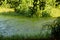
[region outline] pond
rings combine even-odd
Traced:
[[[6,36],[19,35],[23,35],[24,37],[28,36],[28,37],[36,35],[39,35],[41,37],[47,37],[51,35],[51,29],[45,28],[47,27],[42,27],[42,25],[46,23],[50,23],[54,21],[54,18],[29,18],[17,16],[8,16],[0,15],[0,35],[2,35],[6,37]]]

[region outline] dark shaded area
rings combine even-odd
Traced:
[[[40,0],[39,6],[40,10],[44,10],[45,8],[45,6],[46,2],[44,1],[41,2]]]
[[[56,17],[58,18],[56,19],[54,24],[55,24],[53,28],[52,29],[52,38],[58,40],[60,40],[60,17]]]
[[[51,17],[50,13],[47,12],[47,11],[43,11],[45,12],[42,12],[41,16],[42,14],[42,17]]]
[[[54,6],[56,6],[60,5],[60,0],[56,0],[56,3],[58,3]]]
[[[56,2],[60,2],[60,0],[56,0]]]
[[[48,24],[49,23],[47,23],[42,26],[50,28],[51,30],[51,35],[50,39],[53,40],[60,40],[60,17],[57,17],[53,22]]]
[[[0,0],[0,7],[2,5],[5,0]]]

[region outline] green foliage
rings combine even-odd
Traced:
[[[33,16],[33,15],[36,15],[39,16],[39,15],[42,15],[43,17],[46,17],[47,16],[48,17],[50,15],[50,13],[47,13],[48,12],[48,10],[50,7],[55,7],[56,5],[59,5],[60,3],[58,2],[58,4],[56,4],[57,2],[56,1],[58,1],[58,0],[0,0],[0,5],[3,5],[4,8],[6,6],[7,7],[7,6],[11,8],[14,8],[15,12],[17,12],[18,14],[26,15],[26,16]],[[38,10],[42,10],[43,11],[43,10],[46,10],[47,12],[44,12],[42,13],[40,12],[40,13],[38,13]],[[49,8],[46,7],[49,7]],[[38,15],[38,14],[40,14]],[[49,10],[50,11],[50,10]]]
[[[32,4],[32,0],[27,1],[29,0],[23,0],[20,2],[22,3],[18,5],[20,6],[16,7],[15,12],[16,12],[21,15],[30,16],[31,16],[32,11],[31,13]]]
[[[60,25],[60,17],[57,17],[55,21],[55,23]]]
[[[20,2],[20,0],[7,0],[7,4],[10,4],[11,9],[12,8],[17,8],[15,7],[19,6]]]
[[[4,1],[5,0],[0,0],[0,5],[2,5]]]
[[[43,11],[45,12],[42,12],[42,17],[51,17],[50,13],[46,12],[48,11]]]

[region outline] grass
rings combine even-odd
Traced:
[[[0,13],[3,12],[11,12],[9,11],[14,12],[14,9],[6,8],[0,7]]]
[[[40,34],[37,35],[33,36],[30,36],[30,37],[26,35],[26,37],[25,37],[22,35],[17,35],[7,36],[5,37],[1,35],[0,38],[0,40],[49,40],[53,39],[48,37],[46,38],[42,38],[44,37],[40,38]]]

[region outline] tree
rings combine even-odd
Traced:
[[[39,0],[39,6],[40,10],[44,10],[45,9],[46,1],[44,0]]]
[[[0,0],[0,5],[2,5],[5,0]]]
[[[32,14],[31,14],[32,16],[35,12],[36,14],[37,8],[37,4],[38,0],[34,0],[33,3]]]
[[[60,0],[56,0],[56,4],[57,2],[56,6],[60,5]]]
[[[16,12],[16,9],[19,5],[20,4],[20,0],[7,0],[7,4],[11,5],[10,6],[10,8],[14,8]]]
[[[38,7],[40,10],[44,10],[45,8],[46,1],[44,0],[33,0],[33,4],[32,13],[31,15],[35,15],[33,14],[37,15],[36,12],[38,11]]]

